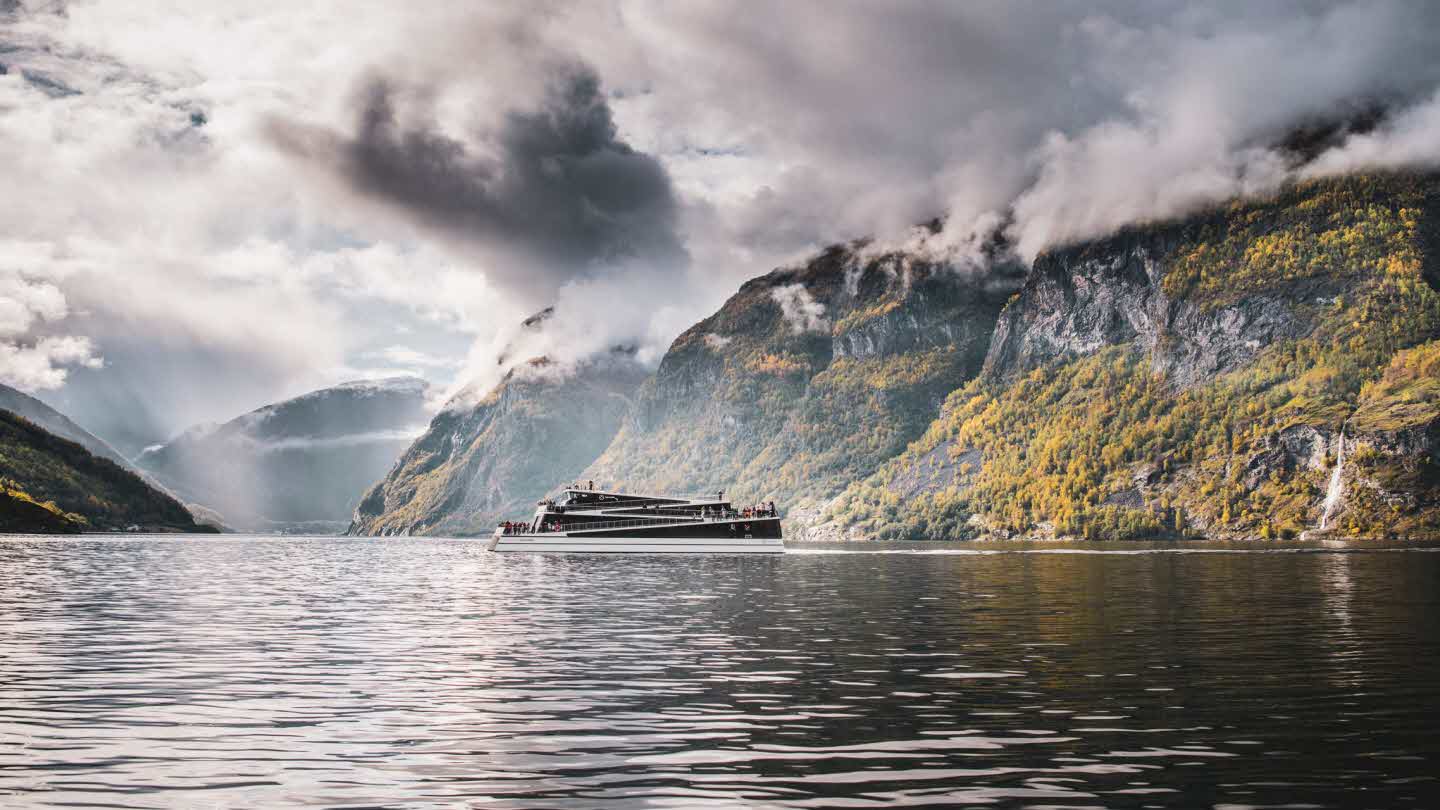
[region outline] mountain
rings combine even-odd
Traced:
[[[802,514],[813,512],[857,478],[866,476],[925,431],[948,394],[980,371],[999,312],[1022,279],[1019,267],[1001,264],[990,274],[900,251],[881,251],[858,243],[830,248],[800,267],[780,269],[746,283],[718,312],[676,338],[653,377],[643,385],[614,442],[583,476],[612,485],[656,491],[727,491],[738,502],[776,499]]]
[[[0,385],[0,409],[19,415],[52,434],[78,443],[97,456],[108,459],[123,467],[130,468],[130,462],[107,443],[84,429],[63,414],[39,400],[8,386]]]
[[[1067,535],[1100,538],[1176,535],[1287,537],[1310,531],[1353,536],[1437,537],[1440,530],[1440,187],[1434,175],[1390,174],[1317,180],[1290,187],[1269,198],[1239,201],[1180,221],[1134,227],[1107,239],[1053,251],[1037,260],[1020,292],[999,318],[982,374],[950,395],[940,416],[918,441],[867,479],[850,486],[827,512],[831,534],[886,538]]]
[[[627,350],[616,350],[572,366],[537,357],[513,367],[495,387],[476,400],[474,392],[462,392],[436,416],[425,433],[405,452],[385,479],[365,495],[355,512],[349,533],[360,535],[434,534],[457,535],[488,533],[500,519],[529,516],[536,501],[559,485],[572,481],[602,451],[614,434],[645,371]],[[537,321],[526,321],[527,328],[537,328]]]
[[[163,445],[145,449],[135,463],[185,500],[217,512],[226,525],[245,530],[343,531],[362,491],[381,478],[424,426],[429,413],[426,408],[427,383],[414,377],[348,382],[258,409],[222,424],[192,428]]]
[[[156,490],[138,475],[109,458],[97,456],[79,443],[54,435],[33,422],[8,411],[0,410],[0,531],[30,531],[52,533],[70,533],[82,530],[123,530],[136,526],[149,531],[206,531],[197,525],[183,505],[167,494]]]
[[[1108,237],[1051,250],[1026,269],[992,258],[983,271],[973,262],[946,262],[924,238],[902,251],[858,243],[832,247],[800,266],[780,269],[747,283],[717,312],[676,338],[653,374],[633,391],[538,367],[518,369],[477,405],[449,407],[356,512],[355,533],[468,533],[486,530],[497,517],[528,514],[532,500],[569,479],[593,479],[606,486],[681,492],[726,490],[736,502],[775,500],[788,506],[791,537],[894,539],[1004,537],[1293,537],[1301,534],[1440,538],[1440,176],[1398,173],[1313,180],[1169,221],[1133,226]]]

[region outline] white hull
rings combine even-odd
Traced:
[[[784,553],[783,539],[775,538],[745,538],[739,539],[600,536],[577,537],[561,534],[507,535],[492,537],[488,547],[490,551],[509,552],[599,553],[719,553],[774,554]]]

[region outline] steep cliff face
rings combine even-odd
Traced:
[[[1270,537],[1320,530],[1358,536],[1435,534],[1440,526],[1435,437],[1440,395],[1435,383],[1440,297],[1436,290],[1440,183],[1434,176],[1384,175],[1309,182],[1267,199],[1240,202],[1178,222],[1144,227],[1042,256],[997,325],[983,375],[950,396],[942,415],[908,451],[841,497],[830,512],[834,526],[861,536],[892,537],[1061,534],[1106,537],[1197,533]]]
[[[416,377],[349,382],[261,408],[220,425],[194,427],[164,445],[148,449],[136,459],[137,465],[187,501],[217,511],[226,525],[245,530],[293,530],[343,532],[363,490],[382,477],[427,422],[426,383]]]
[[[1039,257],[1018,299],[1000,317],[984,368],[990,375],[1009,375],[1056,362],[1089,355],[1107,346],[1129,344],[1150,356],[1154,366],[1179,386],[1189,385],[1243,367],[1253,361],[1264,347],[1308,333],[1315,325],[1313,300],[1333,297],[1344,285],[1344,280],[1328,275],[1260,293],[1214,309],[1202,302],[1173,297],[1163,283],[1175,252],[1184,246],[1183,228],[1174,226],[1151,233],[1126,233],[1108,240]]]
[[[368,491],[355,511],[349,532],[358,535],[469,535],[489,533],[499,520],[528,518],[537,500],[555,488],[572,481],[609,443],[646,372],[628,352],[616,351],[572,367],[563,367],[542,358],[523,363],[510,371],[500,384],[477,401],[464,392],[435,416],[425,433],[406,450],[383,481]]]
[[[727,491],[738,501],[776,499],[805,514],[904,448],[934,418],[945,395],[979,371],[999,309],[1020,280],[1018,270],[979,277],[956,267],[897,253],[869,256],[860,245],[829,248],[802,267],[778,270],[749,282],[716,313],[676,338],[612,443],[584,476],[610,485],[660,491]]]

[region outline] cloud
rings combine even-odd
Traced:
[[[68,314],[67,298],[54,283],[29,277],[17,272],[0,271],[0,383],[31,392],[56,389],[64,384],[69,373],[68,367],[102,368],[103,361],[88,338],[70,335],[35,335],[36,327],[49,322],[62,321]]]
[[[402,366],[440,368],[452,366],[458,363],[457,358],[436,356],[402,345],[391,345],[379,350],[367,352],[364,357]]]
[[[13,337],[28,332],[36,320],[61,320],[67,313],[66,300],[58,287],[51,283],[28,279],[16,273],[0,275],[0,337]]]
[[[687,141],[726,145],[728,183],[688,182],[681,188],[706,187],[715,205],[702,213],[732,239],[754,245],[820,243],[873,234],[891,240],[917,222],[946,215],[945,244],[984,242],[999,229],[1026,259],[1051,246],[1099,235],[1130,222],[1179,215],[1230,196],[1264,190],[1295,176],[1294,155],[1279,147],[1295,130],[1379,108],[1397,121],[1431,95],[1440,81],[1440,53],[1432,45],[1440,11],[1433,3],[1364,1],[1321,3],[1218,4],[1204,7],[1172,2],[1084,4],[1036,3],[792,3],[754,15],[735,15],[727,2],[698,2],[654,8],[633,3],[625,20],[643,58],[625,54],[597,65],[611,83],[662,75],[645,104],[616,113],[658,132],[684,131]],[[1324,164],[1357,168],[1398,161],[1401,143],[1355,135],[1350,153],[1357,158],[1368,144],[1384,154]],[[1429,163],[1418,121],[1412,146]]]
[[[353,134],[335,135],[277,123],[276,138],[286,148],[338,171],[353,190],[394,205],[403,215],[452,240],[480,250],[488,259],[489,278],[538,304],[549,299],[564,281],[620,271],[635,264],[668,268],[683,266],[686,255],[676,231],[677,205],[667,173],[659,161],[620,140],[598,76],[589,68],[571,64],[557,69],[537,107],[510,111],[496,129],[455,136],[442,132],[434,121],[413,114],[401,120],[407,93],[383,80],[372,80],[363,89]]]
[[[35,392],[59,388],[65,383],[68,373],[67,366],[80,366],[98,370],[103,364],[103,360],[95,354],[95,349],[88,338],[72,336],[42,337],[30,345],[0,340],[0,382],[28,392]]]
[[[335,436],[314,437],[308,436],[295,436],[278,439],[256,439],[249,437],[241,437],[240,441],[259,452],[277,452],[301,449],[337,448],[410,441],[425,433],[428,426],[424,424],[418,424],[402,429],[369,431]]]
[[[1321,154],[1303,169],[1305,176],[1319,176],[1372,168],[1400,169],[1440,165],[1440,91],[1425,101],[1404,110],[1371,131],[1349,135],[1342,143]]]
[[[795,283],[775,287],[770,290],[771,297],[781,307],[782,315],[793,334],[802,334],[808,332],[827,332],[830,326],[829,320],[825,316],[825,306],[814,299],[803,284]]]
[[[373,372],[365,353],[393,341],[402,330],[416,350],[458,356],[487,324],[475,315],[497,296],[482,272],[446,251],[377,226],[367,212],[343,208],[321,191],[295,182],[294,163],[261,137],[266,117],[303,99],[326,98],[324,70],[302,64],[327,52],[311,38],[286,30],[278,6],[259,2],[234,18],[198,6],[182,15],[140,1],[126,8],[85,4],[62,15],[32,13],[0,32],[0,60],[10,67],[0,78],[0,143],[19,158],[0,162],[1,270],[24,273],[25,289],[0,276],[0,323],[8,325],[7,379],[33,387],[47,386],[46,400],[129,453],[195,422],[220,419],[303,391]],[[40,352],[41,338],[67,336],[88,341],[93,357],[56,366],[75,351]],[[24,78],[24,71],[45,74],[80,92],[57,98]],[[367,59],[339,72],[349,84]],[[447,382],[454,367],[425,369]],[[226,17],[234,26],[211,24],[209,14]],[[330,12],[318,7],[301,15],[323,18]]]

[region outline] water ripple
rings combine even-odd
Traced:
[[[1339,545],[1262,548],[1227,546],[809,548],[780,558],[497,556],[470,541],[132,537],[0,540],[0,803],[5,806],[214,807],[296,806],[673,807],[1187,807],[1348,806],[1361,789],[1370,806],[1434,806],[1440,793],[1435,707],[1440,703],[1440,559],[1422,550]]]

